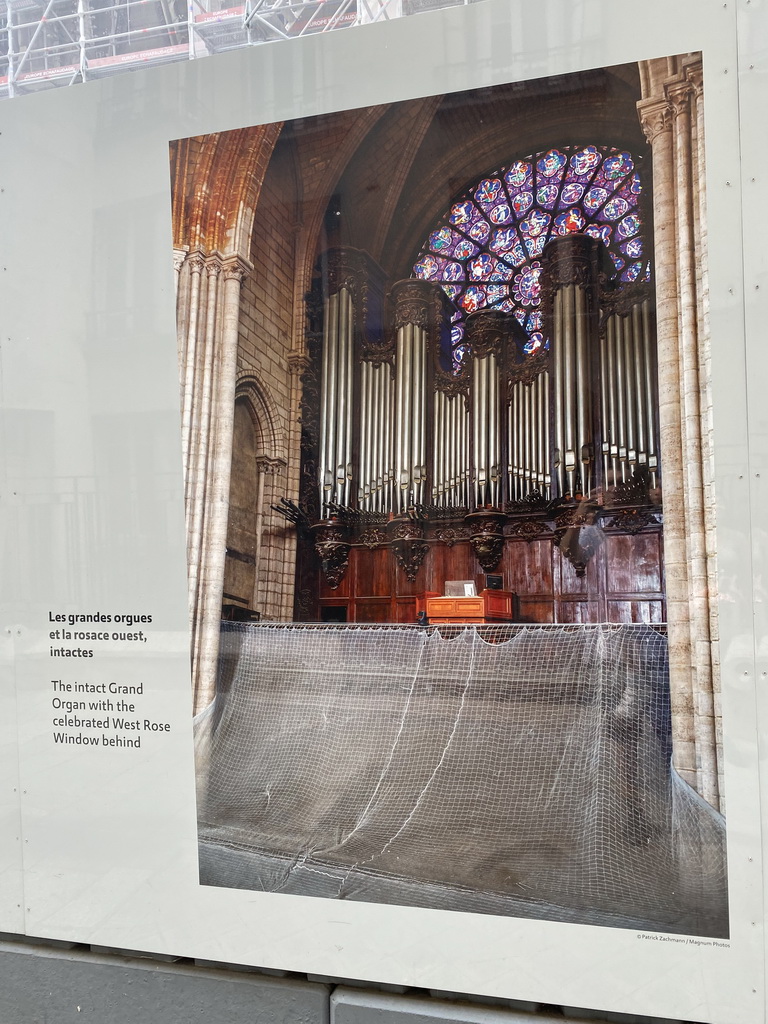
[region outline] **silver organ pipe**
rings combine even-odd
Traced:
[[[591,381],[588,340],[589,329],[586,292],[577,286],[574,290],[575,305],[574,311],[576,350],[576,399],[577,409],[575,442],[577,465],[580,473],[582,493],[588,496],[594,485],[591,473],[591,446],[592,436]]]
[[[428,360],[429,332],[424,322],[428,321],[430,304],[434,301],[434,287],[421,282],[399,282],[393,290],[395,305],[396,340],[395,349],[395,491],[393,511],[398,514],[405,512],[411,504],[422,504],[426,501],[428,416],[433,416],[428,399]]]
[[[557,291],[554,296],[553,329],[553,337],[551,342],[554,352],[555,431],[555,442],[554,465],[556,474],[558,495],[562,495],[566,493],[565,459],[564,360],[563,346],[559,343],[562,336],[562,315],[563,297],[561,292]]]
[[[652,487],[656,484],[657,460],[654,421],[654,374],[653,349],[650,326],[650,307],[647,299],[635,305],[626,315],[612,314],[607,317],[600,350],[600,366],[603,421],[603,456],[606,487],[628,481],[636,470],[644,467],[650,470]]]
[[[498,362],[495,353],[491,352],[486,355],[472,358],[474,368],[472,394],[473,420],[475,503],[478,507],[486,505],[498,505],[501,497],[500,481],[501,453],[499,430],[500,417],[498,372]]]

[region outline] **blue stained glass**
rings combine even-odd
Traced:
[[[585,234],[598,239],[602,241],[606,246],[610,246],[612,231],[611,227],[607,225],[602,225],[590,224],[585,229]]]
[[[579,231],[584,227],[585,219],[580,210],[573,208],[562,214],[558,215],[555,219],[556,230],[560,234],[574,233]]]
[[[435,252],[441,252],[448,249],[451,245],[455,238],[454,234],[449,228],[445,227],[432,233],[429,238],[429,246]]]
[[[515,187],[522,185],[531,174],[531,165],[526,161],[515,161],[509,168],[505,175],[505,179],[510,186]]]
[[[609,157],[604,161],[603,168],[605,174],[608,179],[613,181],[624,177],[632,171],[634,167],[634,163],[629,153],[623,152]]]
[[[490,232],[490,226],[483,218],[471,226],[468,233],[472,239],[480,243],[484,243],[487,239]]]
[[[504,224],[509,223],[512,219],[512,213],[509,206],[505,203],[501,203],[490,210],[489,217],[494,224]]]
[[[608,202],[603,209],[602,214],[609,220],[615,220],[626,214],[629,208],[628,203],[623,199],[619,197],[615,197]]]
[[[539,332],[534,332],[530,337],[529,341],[524,347],[524,351],[529,355],[533,354],[542,348],[544,341],[542,334]]]
[[[456,324],[451,329],[451,341],[453,345],[457,345],[464,337],[464,327],[460,324]]]
[[[414,265],[414,271],[417,276],[424,279],[430,279],[435,277],[440,269],[438,261],[430,255],[426,254]]]
[[[640,227],[640,219],[638,215],[633,213],[626,217],[618,224],[617,229],[619,236],[624,237],[629,237],[636,233]]]
[[[529,209],[533,202],[533,196],[531,192],[523,191],[515,195],[512,201],[512,205],[515,212],[518,216],[523,215]],[[537,199],[539,194],[540,196],[542,190],[538,190]]]
[[[561,205],[570,205],[578,203],[581,199],[584,193],[584,186],[578,183],[570,183],[564,186],[561,196]]]
[[[466,289],[460,300],[461,306],[469,313],[476,311],[486,304],[486,291],[484,287],[477,285],[472,285]]]
[[[557,199],[558,193],[558,186],[551,184],[538,188],[536,195],[536,199],[538,204],[546,208],[551,208]]]
[[[453,253],[454,258],[462,260],[466,259],[474,255],[478,252],[478,247],[465,239],[460,239],[454,248]]]
[[[643,268],[642,262],[637,262],[629,266],[621,276],[622,281],[631,282],[637,280]]]
[[[487,280],[496,265],[496,261],[491,256],[486,253],[482,253],[470,261],[468,264],[469,275],[472,280]]]
[[[506,281],[510,280],[513,274],[513,268],[504,262],[495,261],[495,266],[489,280],[494,281]]]
[[[452,319],[454,352],[469,353],[463,334],[463,321],[468,313],[489,306],[515,314],[529,338],[527,352],[547,348],[540,307],[539,265],[535,261],[551,236],[580,231],[603,242],[609,253],[617,280],[622,283],[650,278],[650,264],[643,258],[644,246],[638,200],[642,186],[637,161],[628,152],[592,145],[551,150],[510,164],[476,183],[454,202],[428,237],[413,266],[414,276],[439,282],[458,308]]]
[[[471,218],[474,208],[473,204],[467,201],[455,204],[451,209],[450,222],[456,226],[460,226],[469,222]]]
[[[494,202],[499,196],[502,189],[501,182],[497,179],[485,179],[480,184],[475,191],[475,196],[478,201],[484,204],[488,204]]]
[[[521,271],[513,280],[513,297],[524,306],[529,306],[539,300],[540,292],[540,265],[532,264]]]
[[[551,219],[549,215],[541,211],[534,209],[526,219],[522,221],[520,226],[525,235],[536,237],[546,230],[549,224]]]
[[[536,164],[537,169],[540,174],[545,177],[552,177],[558,173],[566,163],[567,159],[564,154],[557,150],[550,150],[539,159]]]
[[[589,174],[600,162],[601,158],[601,154],[595,146],[588,146],[571,156],[570,164],[575,174],[582,176]]]
[[[636,258],[642,255],[643,249],[642,240],[638,238],[634,238],[631,240],[621,245],[620,250],[631,259]]]
[[[525,239],[527,249],[530,256],[537,256],[543,251],[546,240],[546,235],[543,234],[537,237],[529,237]]]
[[[584,205],[588,210],[593,211],[600,207],[608,198],[610,194],[606,189],[597,187],[589,190],[584,199]]]

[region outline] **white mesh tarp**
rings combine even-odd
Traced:
[[[723,937],[728,932],[724,821],[670,769],[668,666],[665,635],[647,626],[454,627],[446,629],[271,626],[231,623],[223,628],[219,689],[215,701],[196,721],[201,882],[210,885]]]

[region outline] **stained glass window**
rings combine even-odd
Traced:
[[[615,281],[626,283],[650,278],[650,266],[645,248],[640,207],[642,158],[614,148],[591,145],[555,149],[510,163],[472,185],[450,207],[422,247],[412,270],[416,277],[440,283],[457,307],[451,329],[452,361],[457,370],[467,353],[464,341],[465,315],[487,307],[513,313],[528,335],[527,352],[532,354],[548,344],[543,334],[540,307],[540,255],[550,238],[580,231],[603,241],[613,264]]]

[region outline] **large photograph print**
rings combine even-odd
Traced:
[[[196,734],[200,878],[204,885],[723,938],[729,933],[719,708],[701,57],[689,54],[527,82],[338,112],[176,141],[171,150]]]

